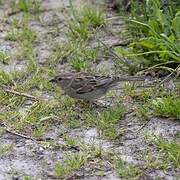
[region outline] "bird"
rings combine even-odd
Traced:
[[[61,87],[64,92],[69,96],[75,99],[83,100],[88,101],[92,101],[99,98],[107,93],[112,87],[116,86],[118,82],[123,81],[144,81],[144,77],[132,76],[124,76],[96,75],[92,75],[87,73],[81,72],[73,72],[68,73],[62,73],[50,80],[51,83],[54,83]]]

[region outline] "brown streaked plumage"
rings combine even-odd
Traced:
[[[91,100],[97,99],[105,94],[120,81],[143,81],[144,79],[140,77],[134,76],[122,76],[118,77],[118,76],[90,75],[89,74],[80,72],[81,73],[64,73],[57,76],[49,82],[55,83],[61,87],[65,92],[65,93],[71,97],[76,99],[80,99],[88,101],[93,101]]]

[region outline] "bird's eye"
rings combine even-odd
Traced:
[[[60,77],[57,79],[60,81],[63,79]]]

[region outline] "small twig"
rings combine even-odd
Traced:
[[[13,135],[18,136],[25,139],[29,139],[33,141],[42,141],[40,142],[44,141],[48,141],[50,139],[48,138],[37,138],[29,136],[22,134],[10,129],[8,126],[3,123],[0,124],[0,125],[5,127],[2,128],[7,132]]]
[[[2,127],[6,130],[5,131],[9,133],[26,139],[37,140],[35,138],[28,136],[27,136],[23,134],[18,133],[12,130],[10,130],[10,128],[3,123],[0,124],[5,127]]]
[[[168,81],[168,79],[171,75],[175,73],[180,66],[179,64],[176,68],[177,69],[175,69],[165,78],[156,86],[158,87],[163,84],[167,79]]]
[[[157,90],[164,82],[168,80],[171,75],[175,73],[180,66],[179,64],[176,69],[175,69],[168,75],[160,82],[154,87],[154,90]],[[153,94],[153,97],[156,97],[158,93],[158,90],[157,92]]]
[[[8,129],[5,128],[5,130],[9,133],[26,139],[37,140],[35,138],[28,136],[27,136],[23,134],[18,133],[14,131],[12,131]]]
[[[124,64],[129,65],[132,63],[128,60],[125,60],[125,59],[121,57],[110,48],[112,47],[110,47],[100,40],[98,39],[99,42],[108,50],[109,50],[110,53],[115,57],[121,60],[121,62],[122,60]]]
[[[23,93],[16,91],[5,88],[3,88],[1,89],[7,93],[14,94],[15,95],[24,97],[35,100],[40,100],[36,97],[25,93]]]
[[[170,64],[171,63],[175,63],[175,61],[169,61],[164,63],[160,63],[156,65],[155,65],[143,70],[138,72],[137,74],[141,74],[148,71],[162,67],[164,67],[162,65]]]

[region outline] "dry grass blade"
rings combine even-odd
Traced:
[[[162,85],[167,79],[168,81],[169,76],[170,78],[172,74],[173,75],[176,71],[177,73],[177,71],[180,66],[179,64],[176,68],[177,69],[175,69],[167,76],[165,76],[167,77],[163,79],[157,86],[157,87],[161,87],[159,86]]]
[[[111,47],[110,47],[106,44],[100,40],[98,38],[98,40],[111,54],[116,58],[122,61],[123,63],[124,64],[128,66],[132,64],[132,62],[131,61],[119,56],[119,55],[112,50]],[[122,68],[121,69],[122,71],[126,71]]]
[[[3,126],[3,129],[7,132],[14,135],[18,136],[22,138],[34,140],[36,140],[36,139],[30,136],[29,136],[22,134],[19,133],[15,131],[10,129],[6,124],[1,122],[1,126]]]
[[[5,88],[2,88],[3,91],[7,93],[13,94],[19,96],[25,97],[29,99],[38,100],[36,101],[40,100],[36,97],[25,93],[23,93],[16,91]]]

